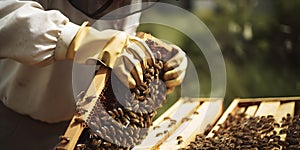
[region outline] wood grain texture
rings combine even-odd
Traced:
[[[110,73],[110,69],[104,66],[100,66],[99,70],[92,81],[84,97],[82,100],[84,101],[87,97],[93,97],[90,102],[82,106],[80,106],[81,108],[87,111],[84,115],[77,114],[75,115],[74,116],[65,132],[64,136],[70,138],[70,141],[65,145],[61,145],[68,150],[73,150],[84,128],[83,124],[77,123],[75,122],[75,118],[81,118],[86,121],[89,114],[95,105],[96,101],[97,101],[100,94],[104,88],[107,81]]]
[[[283,116],[284,118],[288,113],[292,116],[294,116],[295,101],[292,102],[289,102],[281,104],[278,109],[275,115],[275,120],[278,122],[280,122]]]
[[[159,149],[164,150],[170,150],[177,149],[185,147],[192,141],[193,141],[197,133],[198,134],[203,133],[206,128],[208,124],[214,124],[222,113],[223,101],[223,99],[217,99],[219,100],[209,101],[205,101],[196,111],[196,115],[195,113],[190,116],[191,120],[183,122],[180,126],[159,148]],[[182,137],[182,141],[179,145],[177,139],[178,135]]]
[[[271,115],[275,116],[276,113],[278,108],[279,108],[280,104],[280,101],[264,101],[262,102],[261,102],[256,113],[255,112],[255,116],[264,116]]]
[[[179,99],[177,103],[175,103],[166,113],[168,114],[164,114],[157,119],[155,125],[149,129],[147,137],[145,138],[141,144],[133,148],[136,150],[152,149],[156,149],[171,135],[172,135],[175,130],[180,126],[182,119],[190,115],[200,106],[200,102],[198,101],[184,102],[185,100],[181,98],[182,99]],[[156,129],[152,128],[154,127],[158,127]]]

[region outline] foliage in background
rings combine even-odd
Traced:
[[[235,97],[255,97],[282,96],[299,95],[300,90],[299,85],[300,79],[299,75],[300,55],[300,9],[300,1],[294,0],[290,1],[280,0],[242,0],[238,1],[232,0],[217,0],[214,8],[212,12],[204,14],[200,13],[197,14],[207,25],[211,30],[219,43],[226,61],[226,65],[228,78],[228,85],[226,95],[226,99],[231,99]]]
[[[300,0],[292,0],[288,1],[284,0],[215,0],[210,3],[214,4],[210,8],[203,10],[194,6],[200,6],[202,1],[198,1],[190,1],[192,10],[190,10],[203,21],[211,31],[218,42],[224,56],[227,74],[227,86],[225,98],[227,107],[231,100],[238,97],[260,97],[283,96],[289,96],[300,95],[300,72],[299,68],[300,64]],[[201,97],[208,97],[210,93],[210,75],[207,63],[203,55],[191,40],[182,33],[170,28],[159,25],[147,24],[143,24],[138,30],[149,32],[160,38],[167,39],[183,48],[196,66],[199,76],[201,88]],[[179,18],[173,22],[184,24]],[[170,97],[180,97],[177,92]],[[162,111],[175,102],[171,101]]]

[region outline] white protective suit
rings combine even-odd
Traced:
[[[37,0],[37,2],[30,1],[2,0],[0,2],[0,100],[4,103],[0,105],[0,149],[6,149],[7,144],[12,146],[7,149],[16,149],[28,146],[32,149],[46,149],[51,148],[56,141],[58,134],[63,134],[65,128],[68,123],[64,122],[60,124],[55,122],[69,120],[73,116],[75,108],[75,103],[72,88],[72,68],[73,62],[65,59],[64,55],[69,45],[82,23],[87,20],[92,23],[96,21],[88,18],[82,13],[76,9],[66,0]],[[107,21],[99,21],[93,27],[99,30],[108,29],[113,29],[122,30],[130,34],[134,34],[137,27],[140,14],[134,14],[123,19]],[[49,125],[41,122],[36,122],[23,115],[27,115],[35,119],[54,124]],[[20,134],[12,135],[21,131],[25,134]],[[33,142],[39,147],[33,147]],[[14,145],[12,140],[16,140],[16,144]],[[32,134],[32,137],[27,136]],[[46,128],[47,132],[44,132]]]
[[[64,60],[66,51],[71,41],[75,35],[83,21],[88,18],[76,9],[65,0],[40,0],[39,3],[26,1],[5,0],[0,2],[0,58],[0,68],[1,72],[0,81],[0,99],[6,106],[22,114],[31,116],[32,118],[48,122],[55,122],[70,119],[74,111],[74,102],[71,79],[72,75],[72,61],[68,60]],[[95,27],[99,30],[108,29],[108,28],[122,30],[132,34],[135,32],[140,14],[139,13],[122,20],[106,21],[98,21]],[[88,20],[93,24],[93,19]]]

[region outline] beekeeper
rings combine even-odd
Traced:
[[[86,63],[88,59],[92,58],[97,59],[105,65],[115,69],[120,80],[126,85],[131,88],[135,87],[138,82],[142,80],[142,70],[143,66],[135,64],[145,64],[153,59],[153,55],[145,43],[133,36],[139,24],[140,12],[150,6],[147,5],[112,15],[104,16],[119,7],[131,4],[138,4],[142,0],[67,0],[41,0],[33,1],[1,0],[0,5],[0,115],[0,149],[28,149],[32,150],[37,149],[41,150],[52,149],[58,142],[58,136],[64,133],[70,119],[74,115],[75,105],[72,87],[72,69],[73,61],[78,61],[78,63]],[[184,52],[179,49],[177,53],[166,62],[166,73],[164,77],[168,89],[171,90],[182,82],[185,73],[186,65],[186,58]],[[108,43],[113,41],[130,47],[115,58],[109,58],[115,56],[103,54],[104,46]],[[134,71],[126,69],[127,64],[134,64]],[[112,49],[106,49],[108,54],[114,53]],[[89,26],[93,23],[93,27]]]

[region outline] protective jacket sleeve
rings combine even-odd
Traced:
[[[79,29],[79,26],[69,21],[70,20],[57,10],[45,10],[39,3],[30,1],[2,0],[0,3],[0,59],[7,58],[12,59],[24,64],[36,66],[44,66],[50,64],[56,60],[65,60],[67,49],[72,40]]]

